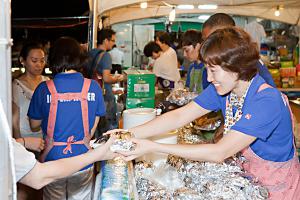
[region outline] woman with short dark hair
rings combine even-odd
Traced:
[[[50,50],[50,66],[55,75],[54,79],[41,83],[34,92],[30,105],[28,113],[30,120],[31,128],[41,127],[43,131],[43,136],[45,140],[45,148],[40,157],[40,162],[47,162],[77,156],[83,154],[90,150],[89,142],[94,133],[100,117],[105,115],[105,107],[101,87],[93,80],[84,78],[79,72],[86,58],[78,42],[72,38],[67,37],[63,37],[58,39]],[[43,195],[45,199],[57,200],[66,199],[91,199],[91,193],[93,182],[93,172],[92,165],[88,165],[75,174],[66,178],[60,179],[44,187]]]
[[[137,145],[136,150],[129,152],[120,152],[130,160],[143,154],[151,152],[167,153],[194,160],[201,161],[221,162],[225,159],[241,151],[247,162],[243,163],[244,169],[255,176],[268,190],[270,199],[283,199],[294,200],[299,199],[300,189],[300,167],[294,143],[292,117],[287,98],[276,89],[269,86],[257,72],[256,64],[259,58],[259,54],[256,45],[244,30],[234,27],[216,30],[203,43],[200,50],[201,57],[207,68],[209,85],[194,101],[183,107],[165,114],[151,121],[140,126],[129,129],[137,138],[145,138],[167,132],[183,126],[191,121],[204,115],[211,111],[221,110],[225,120],[223,138],[214,144],[205,144],[185,145],[179,144],[173,145],[156,143],[149,140],[137,139],[132,139]]]

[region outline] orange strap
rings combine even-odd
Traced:
[[[72,153],[71,143],[72,144],[85,144],[90,138],[89,130],[88,109],[88,103],[87,99],[88,91],[90,87],[91,81],[90,79],[84,79],[82,90],[80,93],[57,93],[57,91],[54,83],[52,79],[46,82],[48,88],[50,92],[51,96],[50,110],[49,113],[47,131],[47,141],[53,141],[51,144],[45,144],[48,146],[45,148],[49,150],[45,151],[48,153],[54,145],[55,146],[67,145],[67,146],[63,151],[64,154],[67,154],[68,152]],[[60,101],[64,101],[65,100],[67,101],[72,100],[77,100],[81,102],[82,116],[83,122],[84,136],[84,140],[78,141],[74,141],[74,137],[73,135],[68,138],[66,142],[54,142],[53,140],[54,131],[57,113],[58,102]],[[47,155],[42,156],[45,158],[46,156]]]

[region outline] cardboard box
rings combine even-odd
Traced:
[[[127,82],[126,87],[127,85],[127,98],[153,98],[154,100],[155,94],[155,76],[153,73],[146,70],[125,70],[124,73],[127,78],[126,77]]]

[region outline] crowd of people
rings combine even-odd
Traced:
[[[270,199],[297,199],[300,192],[300,167],[294,142],[292,117],[286,97],[278,91],[267,68],[260,60],[257,45],[245,31],[235,26],[234,20],[228,14],[218,13],[209,18],[203,25],[203,30],[189,30],[183,34],[181,41],[184,57],[192,62],[188,70],[185,86],[190,90],[199,94],[191,103],[161,116],[147,123],[130,129],[134,136],[132,140],[136,145],[136,149],[128,152],[111,152],[109,148],[114,140],[113,133],[117,131],[116,104],[111,84],[123,81],[124,77],[120,73],[121,57],[119,53],[117,62],[112,62],[113,52],[109,53],[116,43],[116,33],[111,29],[103,29],[98,32],[97,48],[86,53],[75,39],[68,37],[59,38],[50,49],[49,57],[49,65],[55,77],[51,80],[41,75],[45,66],[45,51],[36,43],[29,43],[23,46],[19,60],[26,70],[24,74],[13,81],[13,130],[15,141],[13,138],[16,175],[18,181],[23,184],[38,189],[43,187],[43,199],[91,199],[93,184],[93,162],[110,159],[119,156],[128,161],[150,152],[158,152],[171,154],[198,161],[220,162],[241,151],[247,161],[243,165],[244,169],[258,178],[259,182],[268,188]],[[220,110],[224,117],[224,137],[215,144],[181,145],[171,145],[155,143],[145,138],[161,134],[180,127],[210,112]],[[176,52],[171,46],[169,35],[165,32],[158,32],[153,40],[144,47],[145,56],[154,58],[153,72],[156,76],[158,89],[175,89],[181,78],[179,73]],[[105,132],[112,135],[106,144],[96,149],[90,149],[89,142],[97,131],[101,134]],[[29,190],[19,184],[18,199],[28,199]]]

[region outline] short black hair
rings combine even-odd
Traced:
[[[116,34],[116,33],[113,29],[105,28],[103,30],[102,28],[99,32],[98,30],[97,37],[97,45],[102,44],[104,43],[102,42],[106,39],[111,40],[112,36]]]
[[[145,46],[143,51],[145,56],[148,57],[152,57],[152,53],[154,52],[157,53],[161,51],[162,51],[162,50],[158,44],[155,43],[157,42],[152,41],[148,43]]]
[[[198,44],[197,43],[201,44],[203,41],[201,32],[196,30],[188,30],[182,35],[181,39],[182,43],[182,46],[186,46],[193,45],[194,47]]]
[[[207,27],[222,27],[235,26],[235,23],[232,17],[227,14],[223,13],[217,13],[213,15],[209,17],[210,18],[206,20],[203,25],[203,29]]]
[[[171,38],[169,34],[166,32],[160,31],[155,34],[155,39],[154,37],[155,41],[158,37],[158,39],[161,43],[168,44],[166,45],[171,46]]]
[[[72,70],[80,71],[83,65],[87,58],[87,56],[84,52],[79,43],[74,39],[70,37],[62,37],[55,41],[55,42],[52,48],[50,49],[49,60],[50,67],[54,74],[64,72],[65,70],[69,70],[74,69]]]
[[[250,35],[242,29],[237,27],[226,27],[228,28],[218,29],[211,34],[203,43],[200,49],[200,59],[205,63],[208,68],[214,65],[219,65],[226,71],[234,72],[238,74],[238,79],[240,80],[249,81],[254,77],[258,70],[256,65],[259,59],[259,51],[255,42],[253,42]]]

